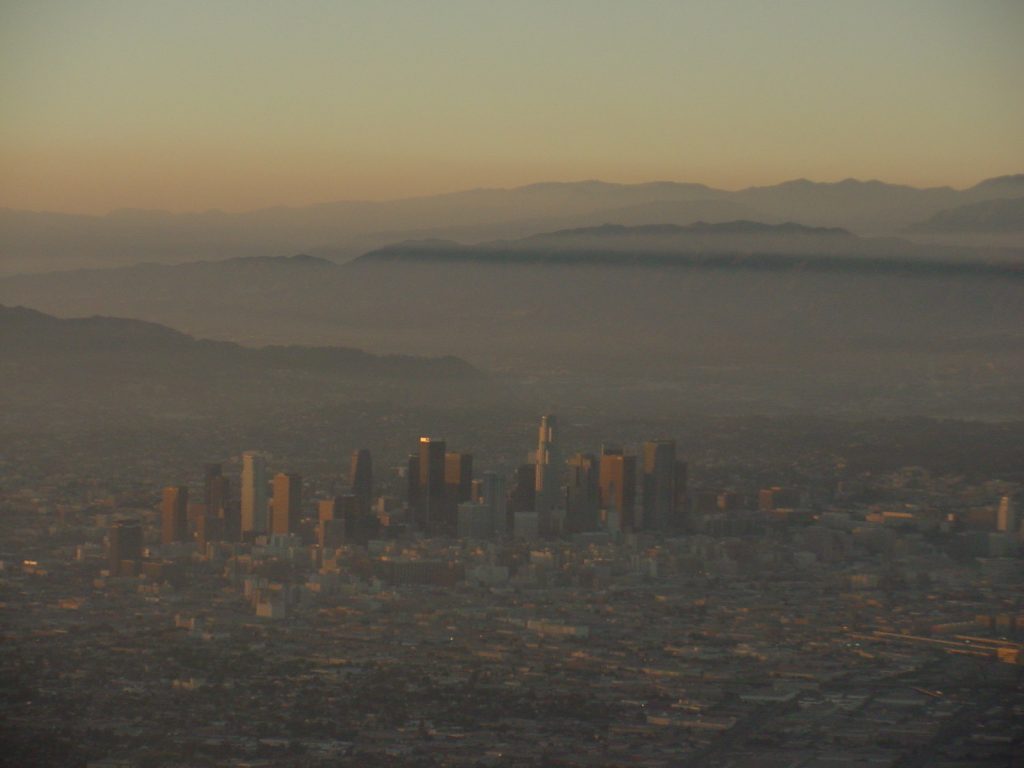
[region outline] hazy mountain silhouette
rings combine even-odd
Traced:
[[[172,265],[146,264],[129,267],[8,276],[0,279],[0,303],[21,304],[64,316],[109,314],[153,320],[199,335],[227,338],[251,345],[274,343],[339,344],[402,352],[418,351],[416,346],[377,336],[375,331],[408,321],[415,309],[441,316],[473,303],[479,287],[465,284],[466,297],[437,286],[452,275],[442,264],[456,266],[454,285],[462,285],[467,262],[527,268],[552,264],[629,267],[662,270],[669,267],[722,272],[806,272],[960,278],[1020,282],[1022,260],[1011,261],[1008,251],[918,246],[895,238],[866,239],[837,228],[813,228],[795,224],[767,225],[749,221],[717,224],[625,226],[610,225],[553,232],[520,239],[467,245],[439,239],[400,243],[373,251],[345,266],[312,256],[280,257],[248,257]],[[432,307],[431,291],[439,290],[453,306]],[[431,343],[426,352],[434,354],[458,350]],[[537,275],[523,273],[512,282],[526,284]],[[595,304],[604,300],[604,287],[595,285]],[[396,269],[374,271],[371,267],[394,262]],[[593,282],[594,278],[573,277],[573,282]]]
[[[985,200],[1022,194],[1020,175],[988,180],[964,191],[947,188],[919,189],[873,181],[818,183],[801,180],[731,192],[696,184],[668,182],[629,185],[600,182],[542,183],[511,189],[482,189],[384,202],[338,202],[299,207],[277,207],[238,213],[216,211],[176,214],[158,211],[122,210],[101,217],[0,209],[0,272],[9,273],[154,262],[176,262],[301,252],[343,260],[394,241],[416,237],[439,237],[467,241],[522,237],[556,229],[611,223],[630,225],[662,223],[688,224],[700,220],[716,222],[739,218],[775,223],[793,221],[812,226],[841,227],[863,234],[886,234],[903,230],[945,209]]]
[[[746,221],[715,223],[700,222],[685,226],[666,224],[629,227],[613,224],[546,233],[512,241],[505,240],[468,245],[442,240],[422,240],[395,244],[363,255],[360,261],[471,261],[503,263],[617,264],[621,265],[729,269],[836,271],[858,273],[881,272],[967,274],[978,276],[1024,278],[1024,264],[1019,263],[1020,252],[924,246],[896,238],[860,238],[841,228],[809,227],[791,222],[775,225]]]
[[[232,342],[198,339],[160,324],[133,319],[101,316],[62,319],[23,307],[0,306],[0,340],[5,352],[5,364],[12,367],[27,361],[47,361],[59,366],[67,365],[73,357],[76,371],[84,360],[98,361],[97,355],[106,354],[112,358],[104,362],[121,366],[131,360],[134,372],[146,371],[170,379],[184,371],[197,371],[239,374],[273,371],[335,373],[348,377],[448,378],[477,377],[481,373],[464,361],[452,356],[437,358],[396,355],[376,355],[352,348],[279,345],[250,348]]]
[[[954,265],[928,257],[829,256],[780,254],[702,257],[688,268],[631,260],[634,236],[627,228],[599,227],[585,235],[627,244],[609,261],[592,260],[592,250],[571,251],[577,262],[512,259],[363,259],[341,265],[315,258],[255,258],[18,276],[0,279],[0,303],[24,305],[65,317],[99,314],[138,318],[177,328],[198,337],[227,339],[253,346],[293,344],[354,347],[379,352],[458,357],[495,373],[532,380],[531,389],[566,386],[563,397],[584,398],[603,406],[634,390],[644,407],[672,409],[729,403],[729,407],[780,408],[1003,415],[1024,413],[1024,283],[1011,268],[968,260]],[[188,381],[196,398],[211,388],[219,393],[218,408],[234,407],[237,399],[264,406],[293,400],[311,403],[351,391],[354,381],[321,362],[323,356],[348,361],[336,351],[262,352],[176,338],[142,346],[163,350],[143,357],[148,390]],[[470,378],[462,390],[426,375],[432,364],[411,361],[389,380],[396,397],[408,398],[435,380],[434,394],[444,402],[484,396]],[[747,223],[680,228],[659,225],[641,231],[705,236],[758,237],[765,225]],[[789,225],[766,231],[843,245],[864,240],[846,232]],[[50,376],[37,376],[67,397],[77,381],[73,352]],[[92,358],[112,362],[90,391],[104,389],[128,363],[113,353]],[[580,234],[562,232],[528,239],[551,252],[550,241],[575,240]],[[367,374],[367,398],[389,390]],[[10,386],[27,397],[35,386],[8,376]],[[813,269],[806,265],[833,263],[839,268]],[[454,246],[434,243],[443,255]],[[384,362],[366,363],[379,372]]]
[[[968,190],[968,194],[974,195],[978,199],[988,199],[996,197],[1011,197],[1024,195],[1024,174],[1014,174],[996,177],[984,180]]]
[[[763,215],[815,226],[842,227],[866,234],[890,233],[939,209],[952,206],[964,200],[965,193],[948,187],[920,189],[874,181],[845,180],[831,185],[800,179],[769,187],[756,187],[736,192],[734,198]]]
[[[925,230],[948,232],[1024,232],[1024,196],[1020,197],[984,201],[941,211],[920,224],[918,228]]]

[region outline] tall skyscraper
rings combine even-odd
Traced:
[[[535,455],[535,509],[538,515],[538,524],[542,534],[550,534],[552,530],[551,518],[552,512],[560,502],[561,483],[563,467],[558,444],[557,421],[554,415],[544,415],[541,419],[538,435],[538,445]]]
[[[418,465],[417,511],[416,516],[417,523],[422,530],[434,532],[443,530],[445,526],[445,471],[446,445],[444,441],[421,437],[419,442]]]
[[[302,489],[302,479],[300,475],[293,473],[278,473],[273,479],[272,534],[298,534],[301,519]]]
[[[601,498],[601,506],[607,509],[614,509],[617,514],[622,530],[635,530],[637,522],[635,516],[636,474],[636,456],[626,456],[621,448],[606,445],[601,448],[599,483]]]
[[[223,507],[225,502],[221,480],[223,480],[222,467],[221,463],[210,463],[205,466],[204,473],[204,504],[208,513],[215,514]]]
[[[638,522],[641,528],[647,530],[666,531],[673,527],[676,496],[676,445],[674,440],[658,440],[644,443],[642,447],[642,515]]]
[[[267,484],[265,458],[261,453],[250,451],[242,454],[241,493],[241,533],[245,538],[266,533],[268,529],[267,508]]]
[[[167,544],[188,541],[187,509],[188,505],[188,488],[184,486],[170,486],[163,489],[162,500],[162,543]]]
[[[481,495],[483,505],[489,509],[491,514],[495,533],[502,535],[508,534],[510,528],[508,514],[508,500],[505,477],[491,471],[483,473],[481,484]]]
[[[598,530],[600,521],[599,463],[596,457],[591,454],[578,454],[567,460],[568,476],[566,500],[566,533],[578,533]]]
[[[415,519],[419,505],[419,476],[420,472],[419,457],[419,453],[415,453],[408,456],[406,468],[406,500],[408,508]]]
[[[471,453],[447,452],[445,459],[445,482],[449,499],[457,503],[470,502],[472,485],[472,468],[473,458]]]
[[[138,571],[138,564],[141,560],[143,537],[141,525],[138,519],[125,519],[114,522],[109,532],[109,570],[111,576],[128,575],[128,563],[134,564],[134,570]]]
[[[370,451],[364,448],[351,452],[350,485],[351,494],[356,497],[363,513],[369,513],[373,496],[373,484],[372,459]]]
[[[521,512],[533,512],[535,508],[536,494],[535,483],[536,469],[534,464],[524,464],[519,466],[514,474],[512,491],[509,498],[510,514]]]
[[[672,528],[677,531],[683,531],[687,526],[687,519],[690,503],[688,484],[688,465],[686,461],[677,460],[675,465],[674,514]]]
[[[229,497],[229,480],[222,473],[222,465],[217,463],[206,464],[204,476],[204,502],[206,519],[203,523],[203,532],[202,541],[223,539],[237,540],[238,536],[237,523],[233,518]]]

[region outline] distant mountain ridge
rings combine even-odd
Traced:
[[[718,223],[699,221],[689,225],[665,224],[635,225],[605,224],[594,227],[585,227],[538,234],[524,239],[528,241],[542,241],[565,237],[588,236],[610,237],[619,236],[666,236],[692,234],[704,234],[725,235],[732,234],[755,235],[772,234],[825,235],[845,237],[853,237],[852,233],[842,228],[810,227],[792,222],[786,222],[776,225],[746,220],[735,220]]]
[[[1024,174],[1012,174],[987,179],[980,182],[970,189],[976,192],[998,190],[1003,194],[1012,195],[1024,194]]]
[[[342,265],[291,259],[249,259],[17,276],[0,279],[0,303],[24,305],[62,316],[99,314],[143,318],[193,335],[255,345],[302,344],[290,350],[201,342],[157,326],[106,320],[41,320],[64,337],[59,343],[39,328],[40,315],[28,315],[34,330],[14,329],[16,317],[0,321],[0,427],[22,413],[63,426],[66,405],[119,417],[125,402],[138,403],[136,413],[171,414],[241,412],[254,424],[282,403],[315,415],[325,404],[374,401],[469,404],[530,399],[598,397],[612,380],[637,382],[636,400],[659,396],[700,407],[719,398],[803,408],[814,402],[854,411],[882,399],[904,409],[927,401],[936,413],[946,413],[951,391],[1002,414],[1022,411],[1024,281],[984,264],[945,265],[923,257],[896,259],[867,256],[743,255],[694,256],[680,267],[677,253],[649,254],[638,264],[628,252],[565,251],[561,260],[538,264],[534,253],[499,251],[497,261],[468,258],[364,259]],[[361,357],[349,358],[328,345],[423,355],[455,355],[495,374],[490,376],[435,376],[429,360],[361,371]],[[819,238],[844,243],[850,238],[841,233]]]
[[[940,211],[918,226],[918,229],[945,232],[1024,232],[1024,196],[979,202]]]
[[[1017,260],[992,261],[981,258],[963,258],[970,250],[928,247],[893,238],[864,239],[840,228],[809,227],[791,222],[775,225],[744,221],[714,224],[626,226],[612,224],[542,234],[514,241],[498,241],[467,245],[441,240],[411,241],[388,246],[361,256],[360,262],[398,261],[417,262],[464,261],[509,264],[525,263],[594,264],[714,269],[801,270],[839,272],[967,275],[1018,278],[1024,277],[1024,262]]]
[[[895,234],[945,210],[993,199],[1024,195],[1024,174],[989,179],[962,191],[943,186],[921,189],[875,181],[846,180],[825,184],[801,179],[731,192],[693,183],[665,182],[618,184],[600,181],[539,183],[511,189],[481,189],[383,202],[358,201],[326,203],[300,207],[276,207],[238,213],[221,211],[174,213],[130,209],[94,216],[0,209],[0,272],[10,273],[155,262],[177,262],[301,252],[337,260],[347,260],[388,243],[413,238],[445,238],[464,242],[523,237],[556,230],[612,223],[635,225],[668,223],[687,225],[702,219],[713,222],[743,219],[775,224],[791,221],[810,226],[843,227],[859,234]]]
[[[1020,284],[1024,275],[1024,249],[974,249],[958,246],[921,245],[896,238],[863,238],[841,229],[743,221],[631,227],[608,225],[551,232],[515,240],[499,240],[470,245],[439,239],[393,243],[343,265],[317,257],[246,257],[172,265],[151,264],[0,277],[0,304],[20,304],[63,316],[101,314],[150,319],[201,336],[233,339],[246,345],[301,342],[308,345],[366,346],[384,351],[469,354],[456,345],[448,346],[443,333],[422,348],[418,330],[429,310],[430,293],[456,269],[443,269],[444,265],[505,266],[500,279],[530,282],[544,278],[532,265],[612,267],[646,283],[638,272],[689,272],[695,276],[773,274],[780,276],[827,274],[931,279],[937,277]],[[499,278],[495,270],[474,271],[484,282]],[[453,312],[466,303],[465,296],[451,297]]]

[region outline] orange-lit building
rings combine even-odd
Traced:
[[[606,445],[601,448],[599,485],[602,508],[613,509],[617,512],[623,530],[635,530],[637,526],[635,508],[637,464],[635,456],[626,456],[621,448]]]
[[[167,544],[178,542],[184,542],[188,540],[188,488],[184,486],[170,486],[163,489],[162,500],[162,543]]]
[[[468,502],[471,498],[472,484],[472,472],[473,458],[471,453],[447,452],[445,458],[445,482],[449,498],[458,503]]]
[[[301,511],[302,495],[301,491],[302,479],[300,475],[293,473],[279,473],[274,477],[273,484],[272,519],[271,532],[275,534],[293,534],[298,533],[301,519]]]

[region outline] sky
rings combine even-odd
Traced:
[[[667,2],[406,0],[261,2],[257,0],[0,1],[0,207],[100,214],[118,208],[241,210],[349,199],[389,199],[481,187],[503,187],[551,180],[692,181],[733,189],[803,177],[823,181],[876,178],[896,183],[965,187],[991,176],[1024,172],[1024,3],[1019,0],[699,0]]]

